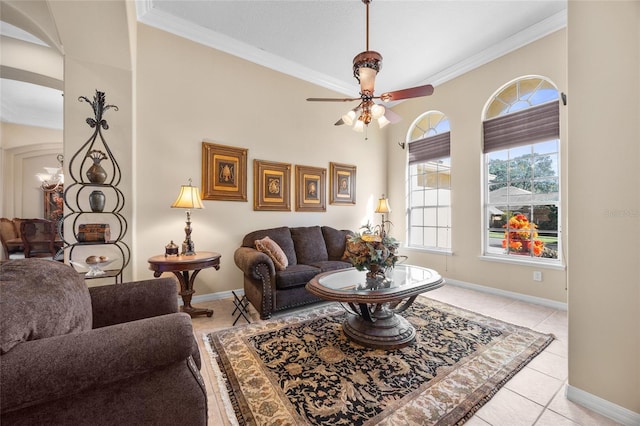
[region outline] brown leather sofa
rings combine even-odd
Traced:
[[[200,358],[189,315],[178,312],[176,283],[170,278],[166,278],[88,288],[83,279],[70,266],[54,261],[34,258],[11,260],[0,264],[0,288],[2,295],[0,302],[0,423],[4,426],[20,424],[75,425],[203,425],[207,423],[207,400],[205,386],[199,372]]]
[[[243,271],[245,296],[259,313],[262,319],[269,318],[276,312],[316,302],[321,300],[307,291],[305,286],[311,278],[322,272],[352,267],[351,263],[343,259],[347,236],[354,234],[348,230],[339,230],[326,226],[313,226],[311,227],[280,227],[255,231],[248,234],[243,238],[242,245],[234,252],[234,260],[239,269]],[[268,237],[280,247],[286,256],[287,265],[284,270],[279,270],[269,255],[256,249],[256,241]]]

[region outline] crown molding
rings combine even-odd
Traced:
[[[435,86],[446,82],[462,75],[490,62],[559,30],[565,28],[567,24],[567,13],[565,9],[544,20],[484,50],[435,74],[431,75],[419,84],[431,84]]]
[[[136,5],[139,21],[150,26],[154,27],[221,51],[271,69],[346,95],[355,97],[359,96],[353,84],[347,84],[339,80],[298,64],[280,56],[269,53],[220,33],[199,26],[180,18],[158,10],[152,7],[153,0],[137,0]]]
[[[300,65],[280,56],[274,55],[224,35],[193,24],[183,19],[158,10],[153,8],[153,0],[136,0],[136,8],[139,21],[150,26],[157,28],[266,67],[351,97],[359,96],[353,84],[344,82]],[[568,13],[564,10],[518,33],[471,57],[427,77],[414,85],[432,84],[436,86],[457,77],[556,31],[566,27]]]

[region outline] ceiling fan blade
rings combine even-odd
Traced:
[[[384,116],[392,123],[390,124],[395,124],[401,121],[402,117],[394,112],[388,108],[386,108]]]
[[[345,124],[342,118],[341,118],[335,123],[333,124],[336,126],[337,126]]]
[[[308,98],[305,100],[315,102],[342,102],[359,101],[362,99],[360,98]]]
[[[434,91],[433,85],[426,85],[384,93],[378,97],[384,102],[396,101],[406,99],[431,95]]]

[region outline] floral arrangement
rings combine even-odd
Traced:
[[[396,239],[386,234],[381,227],[372,228],[369,223],[361,229],[362,233],[356,233],[352,236],[348,237],[346,246],[345,255],[356,269],[362,271],[367,270],[369,279],[384,275],[384,271],[389,268],[394,267],[400,256],[396,255],[400,244]]]
[[[505,239],[502,240],[502,247],[508,250],[508,252],[523,253],[527,254],[533,252],[534,256],[539,256],[543,253],[544,247],[544,243],[538,238],[537,225],[530,223],[526,216],[521,213],[517,213],[509,219],[509,223],[502,226],[508,229],[504,234]]]

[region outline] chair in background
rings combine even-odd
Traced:
[[[23,219],[20,224],[20,233],[24,249],[24,258],[35,257],[48,257],[55,258],[60,245],[56,241],[57,232],[56,229],[56,222],[44,219]]]
[[[23,251],[23,243],[19,233],[19,229],[16,220],[12,220],[7,218],[0,218],[0,239],[3,249],[3,259],[8,260],[12,253],[21,252]]]

